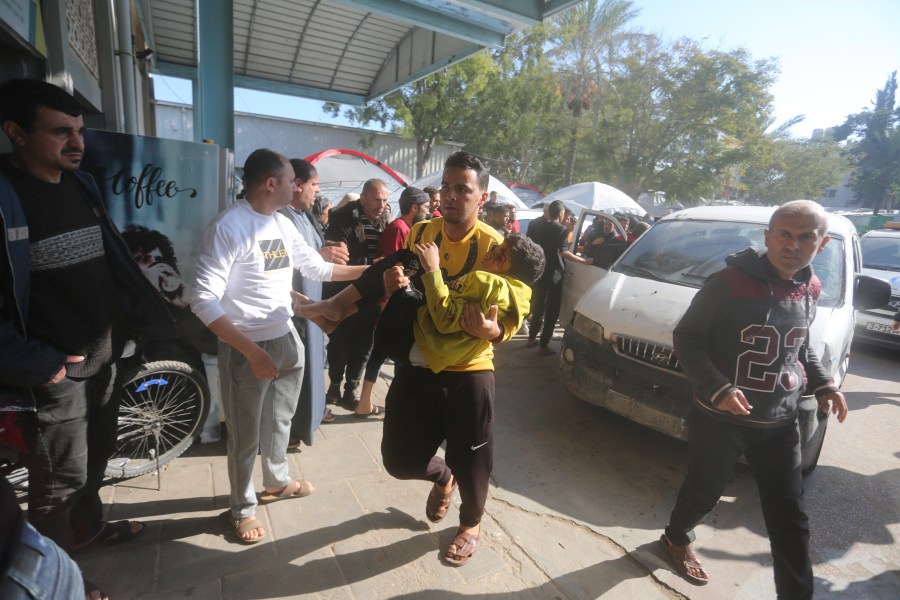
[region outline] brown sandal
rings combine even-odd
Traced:
[[[254,544],[259,542],[266,537],[264,533],[255,538],[244,538],[243,536],[251,531],[258,529],[264,529],[264,524],[256,518],[251,518],[251,520],[241,523],[242,519],[231,517],[229,512],[229,519],[231,523],[232,529],[238,541],[244,544]]]
[[[457,566],[461,566],[468,562],[473,556],[477,550],[477,546],[480,540],[480,533],[469,533],[458,529],[456,536],[451,543],[445,555],[445,559],[450,563]]]
[[[315,491],[315,487],[311,482],[301,479],[299,480],[294,480],[278,491],[269,492],[264,490],[258,494],[258,499],[260,503],[269,503],[285,499],[307,497]]]
[[[451,475],[451,487],[449,492],[444,493],[443,488],[437,483],[434,484],[426,503],[426,516],[432,522],[437,523],[444,519],[449,509],[452,494],[457,484],[455,477]]]
[[[692,544],[688,544],[683,546],[673,544],[664,533],[660,539],[660,541],[677,572],[691,583],[703,585],[709,582],[710,576],[703,568],[703,566],[695,552]],[[694,569],[700,572],[700,576],[695,575],[690,572],[690,569]]]

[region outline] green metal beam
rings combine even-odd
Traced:
[[[573,6],[584,2],[584,0],[548,0],[543,3],[542,19],[548,18]]]
[[[541,7],[545,3],[541,0],[459,0],[459,4],[488,12],[501,17],[526,24],[530,26],[539,24],[542,19]]]
[[[426,6],[411,4],[397,0],[333,0],[337,3],[376,13],[392,20],[438,32],[482,46],[502,49],[506,37],[512,30],[510,26],[494,19],[479,22],[461,18],[450,13],[435,10]],[[494,26],[487,25],[493,21]]]
[[[221,147],[234,149],[234,99],[233,0],[196,0],[196,33],[198,57],[197,90],[198,101],[195,105],[195,142],[210,138]]]

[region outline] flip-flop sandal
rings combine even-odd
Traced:
[[[704,570],[703,566],[695,552],[692,544],[682,546],[673,544],[664,533],[660,539],[660,541],[675,569],[680,575],[690,582],[699,585],[704,585],[708,583],[710,578],[709,573]],[[689,569],[696,569],[706,577],[697,576],[690,573]]]
[[[264,491],[258,494],[258,500],[262,503],[268,503],[285,499],[306,497],[312,494],[315,490],[314,484],[306,480],[294,480],[277,492],[268,492]]]
[[[94,536],[84,542],[78,543],[74,546],[74,550],[81,550],[96,544],[116,544],[126,542],[134,539],[140,536],[146,528],[146,524],[135,521],[134,523],[140,526],[136,531],[132,531],[132,521],[126,520],[112,522],[106,522],[101,530]]]
[[[383,416],[385,412],[384,407],[377,405],[372,405],[372,409],[370,413],[354,413],[354,416],[359,419],[365,419],[371,417],[376,417]]]
[[[474,555],[477,550],[477,546],[480,540],[480,534],[475,534],[462,531],[458,531],[456,536],[449,546],[444,558],[450,563],[457,566],[461,566],[467,563]],[[451,549],[456,548],[455,552]]]
[[[256,529],[264,529],[264,524],[256,518],[254,518],[242,524],[241,519],[232,517],[229,511],[227,515],[231,524],[234,534],[239,542],[245,544],[255,544],[265,538],[265,534],[252,539],[246,539],[242,537],[245,534]]]
[[[457,485],[456,479],[451,474],[451,479],[452,485],[449,492],[444,493],[442,488],[435,482],[426,502],[426,516],[432,523],[437,523],[444,519],[448,511],[450,504],[453,491]]]

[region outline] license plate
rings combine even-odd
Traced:
[[[869,330],[896,335],[900,335],[900,333],[893,330],[891,326],[882,323],[874,322],[868,322],[867,327],[865,327]]]
[[[608,390],[605,404],[607,408],[631,420],[652,428],[674,437],[684,438],[685,423],[683,419],[641,403],[627,396],[613,390]]]

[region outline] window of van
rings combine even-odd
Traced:
[[[720,221],[701,221],[676,220],[659,222],[647,231],[622,257],[612,270],[616,272],[696,288],[700,288],[709,276],[725,267],[725,258],[749,247],[757,251],[765,249],[764,236],[765,225],[760,224]],[[833,236],[831,240],[813,262],[814,271],[822,282],[823,290],[819,300],[819,307],[835,307],[842,303],[844,288],[844,240]]]

